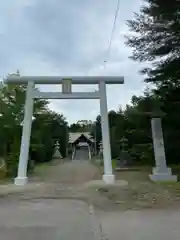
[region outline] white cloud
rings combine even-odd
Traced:
[[[120,12],[117,22],[117,26],[112,44],[110,57],[105,69],[103,67],[103,63],[106,58],[108,44],[112,28],[113,19],[117,2],[116,0],[106,0],[102,1],[92,0],[78,0],[74,1],[70,0],[62,1],[64,0],[5,0],[0,7],[1,12],[0,21],[0,53],[2,61],[0,67],[0,75],[4,77],[8,73],[19,69],[22,75],[121,75],[125,76],[125,84],[118,86],[107,86],[108,105],[109,109],[116,109],[121,105],[123,106],[130,101],[132,95],[141,93],[144,87],[142,76],[137,73],[141,66],[127,58],[131,55],[131,49],[124,46],[124,35],[128,31],[125,20],[132,18],[133,12],[138,12],[141,1],[121,1]],[[50,103],[51,108],[64,114],[70,122],[81,119],[93,119],[99,113],[99,105],[98,100],[57,100]],[[57,90],[57,86],[41,86],[46,92],[49,88],[53,91]],[[87,87],[83,88],[89,91],[94,86]]]

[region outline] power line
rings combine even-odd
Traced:
[[[110,39],[108,44],[107,53],[106,59],[104,60],[103,65],[100,65],[105,68],[106,67],[106,63],[108,62],[110,55],[112,43],[114,35],[114,34],[116,27],[117,18],[119,13],[120,7],[120,0],[118,0],[117,3],[117,5],[114,17],[113,23],[113,27],[111,32]],[[87,74],[88,76],[89,74],[90,69]]]
[[[120,0],[118,0],[116,9],[114,17],[112,32],[111,31],[110,40],[108,46],[107,52],[107,56],[104,62],[104,68],[106,67],[106,63],[108,62],[110,55],[111,50],[112,42],[114,35],[114,31],[115,33],[117,19],[120,7]]]

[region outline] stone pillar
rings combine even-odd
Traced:
[[[155,117],[151,119],[151,124],[153,141],[154,153],[155,157],[155,161],[156,167],[153,168],[153,172],[152,175],[149,176],[152,181],[177,181],[177,176],[173,175],[172,174],[171,169],[167,167],[166,160],[164,145],[163,135],[161,123],[161,118],[159,117]]]
[[[108,114],[107,103],[106,90],[106,86],[105,82],[101,82],[99,83],[100,99],[100,104],[101,122],[102,136],[103,152],[104,170],[103,180],[108,184],[113,184],[115,181],[115,177],[112,171],[112,162],[111,155],[110,138],[109,133]]]
[[[20,154],[18,170],[18,174],[14,181],[15,185],[25,185],[27,182],[27,169],[29,154],[29,149],[31,133],[32,118],[33,112],[33,101],[34,103],[33,96],[34,86],[34,82],[28,82],[27,89],[24,114],[23,126],[21,142]]]

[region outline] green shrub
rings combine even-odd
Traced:
[[[19,157],[19,152],[15,153],[9,153],[6,157],[5,159],[6,163],[7,171],[7,175],[10,176],[15,177],[17,174],[18,167]]]
[[[133,161],[135,165],[153,165],[154,161],[154,159],[153,148],[152,143],[146,143],[142,144],[134,144],[132,148],[129,150],[130,154],[133,158],[134,159]]]
[[[115,169],[116,169],[116,159],[112,159],[112,168]]]

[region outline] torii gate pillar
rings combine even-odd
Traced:
[[[23,185],[27,184],[27,179],[28,181],[27,174],[27,169],[29,157],[29,152],[31,133],[32,120],[33,112],[33,105],[34,101],[33,97],[34,89],[34,82],[28,82],[25,105],[24,116],[23,126],[21,142],[20,153],[18,169],[18,173],[17,176],[14,181],[15,185]]]
[[[99,83],[100,101],[100,105],[101,123],[102,134],[103,152],[104,170],[103,180],[108,184],[113,184],[115,181],[115,177],[112,170],[112,160],[111,156],[110,137],[109,131],[108,114],[107,102],[106,89],[106,83],[102,81],[102,82]]]

